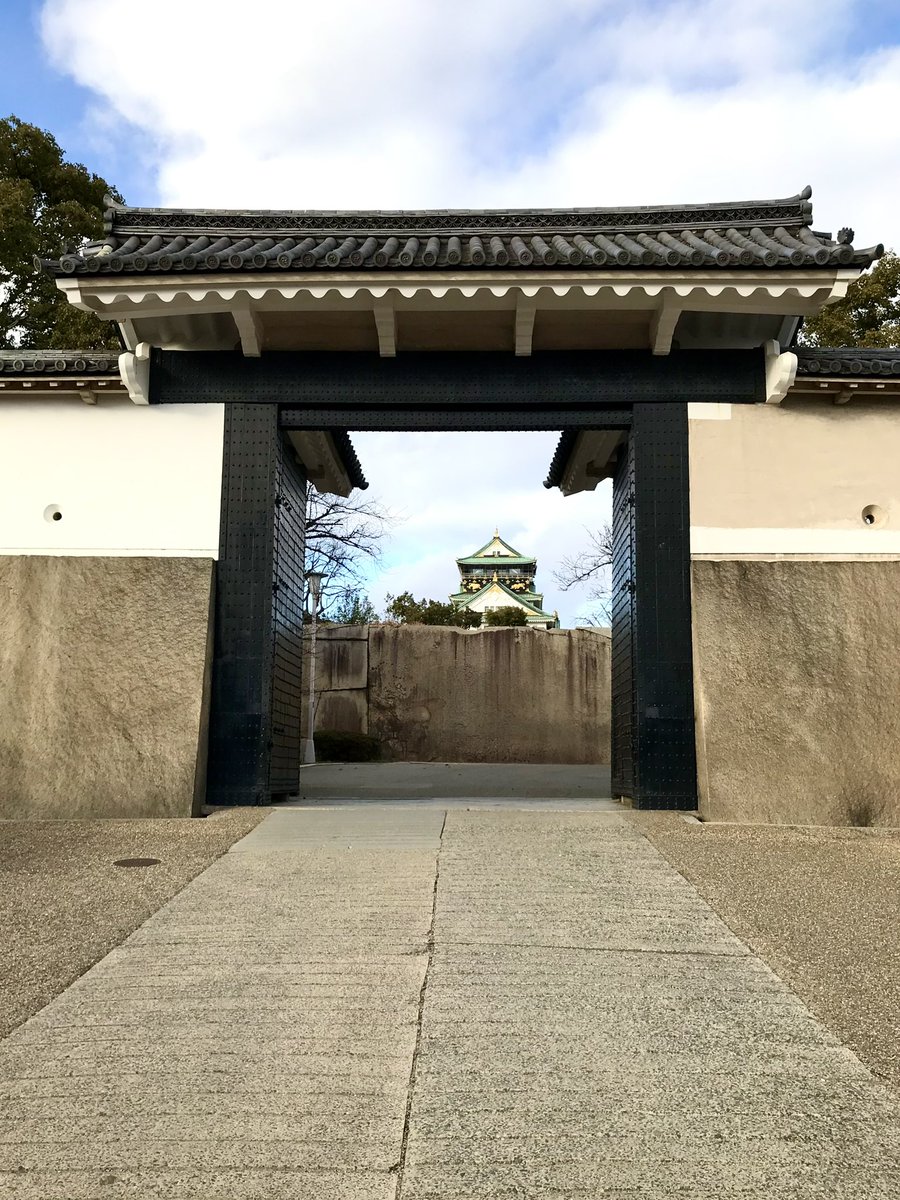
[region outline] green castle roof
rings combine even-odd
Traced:
[[[458,566],[477,566],[489,563],[507,566],[516,565],[529,565],[537,563],[535,558],[523,556],[514,548],[499,536],[496,530],[494,536],[484,545],[471,555],[457,558]],[[485,552],[498,545],[504,549],[505,553],[499,554],[489,554]]]
[[[467,605],[493,587],[498,587],[517,604],[531,609],[535,616],[544,617],[550,620],[554,619],[554,615],[543,611],[541,607],[544,595],[532,592],[515,592],[500,580],[490,580],[476,592],[461,592],[450,595],[451,602]]]

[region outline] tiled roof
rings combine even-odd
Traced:
[[[572,429],[564,429],[561,434],[554,452],[546,479],[543,486],[548,489],[558,487],[562,480],[565,469],[574,450],[579,431]]]
[[[818,348],[796,347],[798,362],[797,376],[843,376],[858,377],[891,375],[900,377],[900,348],[876,349],[854,348]]]
[[[500,536],[497,530],[492,538],[471,555],[459,557],[455,561],[460,565],[468,565],[483,566],[488,565],[495,566],[499,563],[505,566],[520,564],[531,564],[536,562],[534,557],[523,556],[513,547]],[[490,555],[486,553],[491,547],[498,544],[503,547],[509,553],[504,555]]]
[[[329,433],[349,479],[355,489],[365,490],[370,486],[364,475],[361,464],[349,435],[344,429],[330,429]]]
[[[117,354],[91,351],[53,350],[40,351],[30,350],[0,350],[0,374],[43,377],[85,375],[119,377],[119,371]]]
[[[842,229],[836,237],[812,230],[811,188],[791,198],[747,203],[591,209],[357,212],[325,211],[193,211],[127,208],[110,203],[106,216],[106,238],[40,264],[54,275],[172,272],[422,270],[598,269],[802,268],[869,265],[884,252],[881,246],[858,250],[852,246],[853,230]]]

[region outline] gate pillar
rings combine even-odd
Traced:
[[[207,798],[209,804],[267,804],[272,796],[296,792],[299,778],[303,572],[305,536],[306,478],[278,424],[278,405],[240,402],[226,404],[220,545],[217,579]]]
[[[614,481],[613,520],[614,545],[612,630],[613,638],[612,784],[615,795],[630,798],[637,809],[695,809],[697,801],[690,590],[690,535],[687,404],[683,403],[635,403],[629,441],[620,449]]]

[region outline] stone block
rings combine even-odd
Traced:
[[[4,818],[50,818],[188,816],[198,811],[205,788],[205,763],[212,642],[213,561],[206,558],[2,556],[0,560],[0,815]]]
[[[330,691],[366,688],[368,672],[368,643],[366,639],[342,637],[330,632],[325,637],[317,640],[317,659],[316,682],[317,690]]]
[[[339,691],[325,692],[320,696],[316,713],[316,729],[321,730],[337,731],[364,734],[368,732],[368,704],[365,690],[345,690]]]
[[[692,569],[698,768],[702,815],[711,820],[811,824],[900,824],[900,705],[898,701],[897,664],[900,660],[900,562],[883,560],[821,561],[799,560],[695,560]]]

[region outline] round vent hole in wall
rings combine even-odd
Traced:
[[[62,513],[58,505],[52,504],[46,507],[44,511],[44,519],[49,522],[59,522],[62,518]]]
[[[874,527],[882,525],[886,522],[886,514],[884,509],[878,505],[868,505],[862,511],[861,516],[864,524],[870,527]]]

